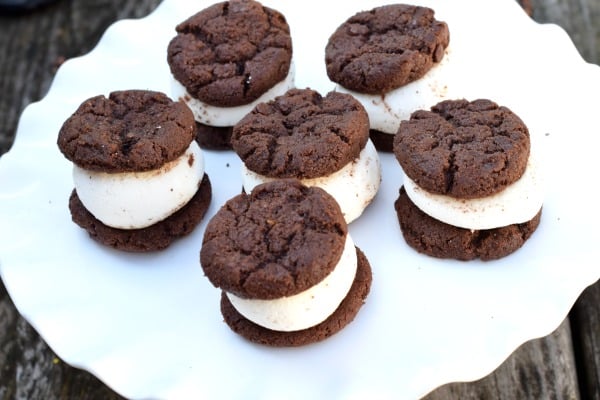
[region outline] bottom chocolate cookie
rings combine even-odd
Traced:
[[[529,238],[537,228],[540,222],[542,209],[533,219],[527,222],[493,229],[481,230],[473,230],[461,228],[446,224],[428,215],[419,209],[411,200],[402,185],[398,198],[394,204],[402,233],[406,242],[418,252],[439,258],[448,258],[466,261],[478,258],[484,261],[498,259],[508,255],[519,249]]]
[[[355,279],[348,294],[336,310],[328,319],[313,327],[298,331],[286,332],[270,330],[254,323],[244,317],[235,309],[223,290],[221,297],[221,312],[227,325],[236,333],[253,342],[274,347],[285,347],[300,346],[324,340],[341,330],[354,319],[365,300],[370,290],[372,279],[372,273],[370,265],[366,257],[360,249],[356,248],[358,263]]]
[[[167,247],[175,240],[190,233],[202,219],[210,205],[212,194],[211,184],[208,175],[205,173],[197,192],[186,205],[168,218],[146,228],[129,230],[114,228],[107,226],[93,216],[82,204],[74,189],[69,200],[69,207],[73,221],[88,232],[91,238],[102,244],[124,251],[137,252],[145,252],[161,250]]]
[[[374,145],[377,150],[383,152],[393,152],[393,141],[395,136],[394,134],[390,134],[376,130],[372,129],[369,132],[370,138]]]
[[[232,126],[226,127],[217,127],[201,124],[203,123],[196,122],[197,129],[196,140],[201,148],[209,150],[232,150],[231,139],[233,127]]]

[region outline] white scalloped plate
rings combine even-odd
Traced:
[[[551,333],[560,323],[584,288],[600,278],[597,229],[600,219],[592,189],[598,171],[596,150],[599,146],[596,104],[589,101],[600,93],[600,68],[584,63],[565,32],[554,25],[539,25],[530,20],[513,0],[484,1],[446,0],[414,1],[435,7],[437,17],[450,25],[452,50],[446,84],[455,96],[469,98],[486,97],[514,109],[530,127],[536,144],[545,152],[548,187],[541,226],[521,250],[502,260],[487,263],[442,261],[415,254],[402,240],[392,205],[401,182],[399,167],[390,154],[382,155],[383,183],[375,202],[350,229],[355,242],[365,252],[373,267],[372,291],[356,320],[340,333],[320,343],[301,348],[274,349],[251,344],[232,333],[222,321],[219,310],[219,291],[208,283],[199,266],[199,251],[205,224],[161,254],[123,254],[98,245],[70,221],[66,200],[72,188],[71,167],[54,144],[61,124],[85,98],[112,90],[136,88],[169,91],[169,72],[166,63],[166,45],[174,33],[174,25],[209,3],[167,0],[147,18],[114,23],[91,54],[67,61],[58,71],[47,97],[24,110],[13,148],[0,159],[0,271],[15,306],[64,361],[90,371],[122,395],[132,398],[180,398],[265,399],[285,397],[289,399],[416,398],[447,382],[477,379],[493,371],[520,343]],[[310,86],[324,93],[333,88],[324,73],[323,52],[328,35],[353,12],[377,5],[378,1],[347,1],[342,10],[332,1],[276,2],[267,0],[288,17],[293,35],[298,87]],[[231,153],[206,153],[207,171],[213,183],[214,196],[209,216],[241,189],[239,162]]]

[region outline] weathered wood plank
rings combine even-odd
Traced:
[[[580,391],[585,399],[600,399],[600,281],[584,291],[573,307],[570,316],[577,368],[579,376]],[[565,29],[586,61],[596,64],[600,64],[600,1],[590,0],[571,1],[567,0],[533,0],[535,10],[532,18],[540,22],[556,23]]]
[[[0,53],[4,59],[0,63],[0,136],[0,155],[8,150],[13,141],[18,119],[25,106],[42,98],[48,89],[57,67],[61,60],[85,54],[93,48],[106,28],[117,19],[142,17],[157,7],[160,0],[130,0],[116,1],[110,0],[76,1],[62,0],[39,11],[17,16],[0,15]],[[72,367],[60,361],[35,331],[18,313],[0,281],[0,400],[24,399],[74,399],[106,400],[122,398],[90,374]]]
[[[107,27],[117,19],[140,17],[146,15],[159,4],[161,0],[148,0],[140,1],[130,0],[118,1],[110,0],[76,1],[61,0],[36,12],[19,15],[0,15],[0,53],[4,59],[0,63],[0,116],[0,154],[7,152],[13,141],[18,119],[22,111],[29,103],[41,99],[47,91],[60,61],[87,53],[94,47]]]
[[[0,285],[0,367],[0,400],[29,399],[75,399],[108,400],[121,398],[89,373],[73,368],[61,362],[30,325],[20,316],[9,298],[3,285]]]
[[[548,23],[555,23],[564,28],[570,36],[585,60],[589,62],[598,64],[600,60],[600,3],[596,0],[582,0],[578,1],[564,0],[531,0],[534,10],[533,15],[533,19],[539,22]]]
[[[0,63],[0,154],[6,151],[12,143],[19,115],[27,104],[40,99],[46,93],[55,71],[56,64],[62,59],[83,54],[92,49],[108,25],[117,19],[144,16],[158,4],[160,0],[92,0],[83,2],[75,0],[62,0],[35,13],[17,17],[0,16],[0,54],[12,54]],[[493,373],[487,377],[473,383],[456,383],[443,386],[427,396],[427,400],[470,399],[492,398],[496,399],[579,399],[579,391],[573,367],[576,362],[581,372],[580,389],[586,398],[600,398],[600,283],[588,289],[574,307],[570,320],[565,322],[550,336],[525,343]],[[0,281],[0,400],[19,399],[117,399],[121,398],[88,373],[73,368],[60,361],[37,334],[18,314]],[[600,1],[594,0],[529,0],[533,7],[533,18],[541,22],[553,22],[565,27],[584,57],[591,62],[599,62]],[[573,353],[571,336],[579,343]]]
[[[547,337],[530,341],[521,346],[500,366],[493,373],[478,381],[465,383],[453,383],[442,386],[427,396],[423,400],[436,400],[459,399],[464,400],[487,399],[551,400],[576,399],[580,398],[576,374],[569,322],[567,318],[556,331]]]
[[[580,381],[581,392],[586,394],[586,398],[593,399],[600,399],[600,282],[586,289],[574,307],[571,313],[571,322],[575,347],[575,351]]]

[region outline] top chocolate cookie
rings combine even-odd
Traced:
[[[102,95],[90,98],[82,103],[72,116],[65,121],[60,130],[57,144],[65,157],[80,167],[89,170],[112,173],[121,172],[145,171],[161,167],[165,163],[171,161],[183,154],[195,136],[196,128],[193,114],[185,104],[173,101],[163,93],[143,90],[114,91],[107,97]]]
[[[351,90],[364,93],[375,94],[384,93],[418,79],[443,58],[445,50],[449,43],[449,31],[446,23],[436,20],[432,9],[424,7],[402,4],[392,4],[357,13],[346,21],[331,35],[325,50],[325,58],[327,73],[331,80]]]
[[[432,107],[430,111],[420,110],[412,114],[410,120],[402,121],[397,134],[394,139],[394,153],[407,176],[422,188],[432,193],[447,195],[458,198],[476,198],[488,196],[499,192],[522,176],[526,168],[530,150],[530,141],[528,129],[522,120],[509,109],[486,99],[480,99],[471,102],[464,100],[452,100],[444,101]]]
[[[307,179],[328,175],[337,171],[351,161],[357,158],[368,140],[369,122],[366,112],[361,104],[351,95],[334,92],[330,92],[324,97],[314,90],[308,89],[291,89],[286,94],[266,103],[259,104],[234,127],[231,141],[233,148],[250,170],[269,177]]]
[[[213,216],[205,230],[200,256],[201,265],[207,277],[213,285],[243,298],[262,299],[273,299],[294,295],[308,289],[318,283],[333,271],[342,254],[347,234],[347,226],[339,207],[334,199],[321,188],[303,186],[298,180],[275,180],[258,186],[249,195],[243,193],[231,199]]]
[[[197,13],[176,27],[177,34],[168,45],[167,59],[173,76],[186,88],[190,95],[208,104],[223,107],[237,106],[250,103],[286,77],[290,69],[292,53],[292,44],[289,27],[283,15],[277,11],[263,6],[257,2],[249,0],[232,0],[215,4]]]

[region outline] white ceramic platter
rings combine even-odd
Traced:
[[[514,109],[530,127],[534,144],[544,153],[547,190],[541,226],[523,248],[505,259],[488,263],[443,261],[416,254],[402,240],[393,207],[401,181],[399,167],[392,155],[382,154],[383,178],[381,190],[372,206],[350,228],[354,240],[371,261],[374,279],[370,296],[354,322],[336,336],[317,344],[294,349],[275,349],[251,344],[232,333],[222,321],[219,309],[219,291],[210,285],[199,266],[199,250],[206,221],[191,234],[160,254],[124,254],[98,245],[71,221],[66,201],[72,188],[71,165],[59,152],[55,141],[62,122],[88,97],[120,89],[151,89],[169,92],[170,80],[165,51],[177,23],[209,4],[203,1],[166,0],[145,19],[120,21],[109,28],[96,48],[88,55],[67,61],[57,73],[47,97],[24,110],[13,148],[0,159],[0,274],[16,307],[64,361],[93,373],[120,394],[132,398],[201,399],[305,399],[418,398],[446,382],[477,379],[489,373],[524,341],[551,333],[561,322],[581,292],[600,277],[597,229],[600,219],[592,187],[598,172],[596,152],[599,145],[596,103],[589,101],[600,93],[600,69],[583,61],[565,32],[554,25],[538,25],[525,15],[515,1],[426,0],[413,2],[430,6],[451,26],[451,48],[442,85],[450,96],[474,99],[483,96]],[[324,93],[334,88],[324,73],[324,46],[331,32],[351,14],[381,4],[377,1],[336,1],[264,1],[285,14],[292,29],[298,87],[310,87]],[[234,154],[205,152],[207,171],[213,183],[214,195],[208,217],[241,189],[240,164]]]

